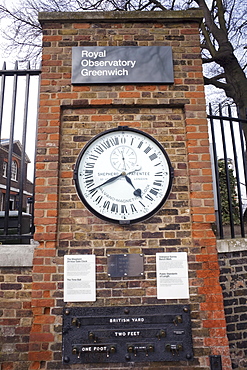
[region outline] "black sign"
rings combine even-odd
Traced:
[[[169,361],[185,361],[193,359],[190,313],[189,306],[185,305],[170,305],[164,306],[158,305],[156,306],[103,307],[70,307],[64,309],[63,322],[63,361],[68,364],[91,363],[108,363]]]
[[[136,47],[132,46],[120,47],[93,47],[72,47],[72,84],[117,83],[174,83],[173,71],[172,50],[170,46],[146,46]]]

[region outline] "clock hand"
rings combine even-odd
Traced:
[[[141,193],[141,189],[137,188],[139,189],[136,189],[132,182],[132,180],[126,175],[125,174],[125,178],[128,183],[135,189],[134,194],[136,196],[142,197]]]
[[[122,157],[124,168],[125,171],[126,169],[125,160],[124,155],[122,150],[121,155],[122,153]]]
[[[91,190],[95,190],[100,187],[107,184],[112,182],[114,181],[125,174],[124,172],[120,174],[109,179],[102,183],[103,184],[98,185]]]

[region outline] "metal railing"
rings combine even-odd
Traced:
[[[17,61],[13,69],[6,69],[5,62],[0,72],[0,244],[29,243],[33,236],[34,231],[33,214],[35,172],[36,136],[37,122],[37,118],[39,95],[39,77],[42,70],[36,69],[31,69],[29,62],[25,69],[19,69]],[[28,165],[32,165],[32,169],[29,175]]]
[[[209,114],[208,114],[210,133],[211,151],[211,157],[213,173],[214,197],[216,217],[216,222],[217,236],[221,239],[227,238],[244,237],[246,233],[245,228],[245,213],[247,206],[246,185],[247,187],[246,154],[246,144],[242,128],[242,124],[247,124],[247,119],[239,119],[236,109],[229,106],[225,107],[226,110],[223,114],[223,108],[219,104],[217,114],[213,114],[211,105],[209,105]]]

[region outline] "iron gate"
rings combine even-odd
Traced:
[[[216,215],[216,229],[217,235],[220,239],[240,237],[245,237],[245,215],[247,207],[247,202],[246,187],[247,183],[246,158],[246,145],[242,125],[247,124],[247,119],[239,119],[236,107],[226,106],[224,113],[222,106],[219,104],[217,114],[213,114],[211,105],[209,105],[209,112],[208,116],[209,122],[210,146],[213,175],[214,199]]]
[[[31,69],[29,63],[25,69],[19,69],[16,61],[14,68],[7,70],[5,62],[0,73],[0,164],[1,168],[0,185],[0,244],[6,244],[29,243],[33,236],[34,230],[33,216],[35,167],[36,139],[37,118],[39,94],[39,76],[41,72],[39,69]],[[31,164],[31,171],[28,169]]]

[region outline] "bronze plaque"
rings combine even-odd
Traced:
[[[143,276],[143,254],[115,254],[107,256],[108,276],[110,277],[139,276]]]

